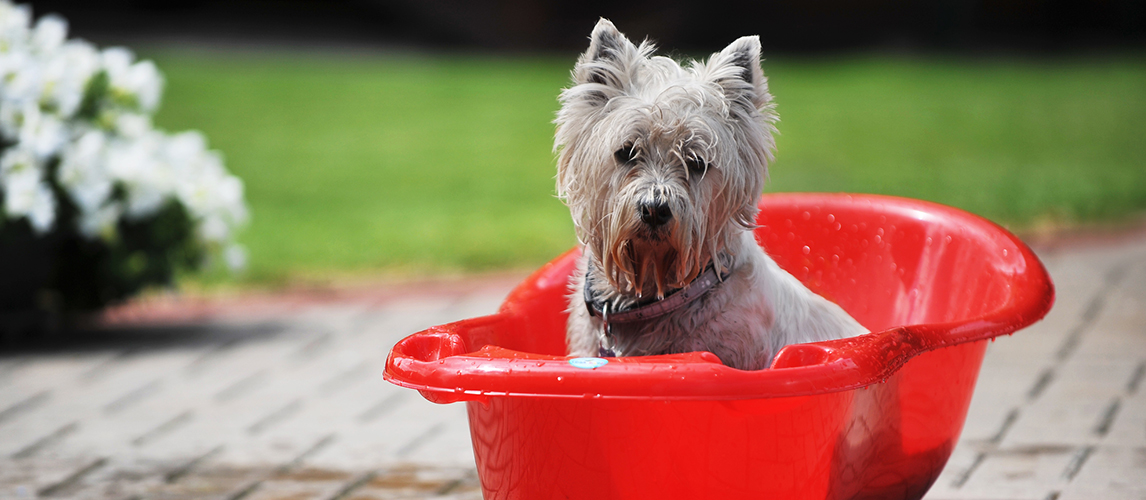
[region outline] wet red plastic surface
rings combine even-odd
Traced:
[[[568,283],[577,255],[574,250],[545,265],[511,293],[497,314],[439,326],[405,338],[393,348],[384,374],[388,381],[419,390],[428,400],[440,403],[466,401],[476,459],[485,499],[740,498],[829,499],[912,499],[922,497],[945,465],[962,427],[988,339],[1013,332],[1043,317],[1053,304],[1053,286],[1041,263],[1021,241],[991,222],[952,208],[915,200],[870,195],[782,194],[762,197],[757,239],[777,262],[812,289],[838,303],[874,333],[850,339],[790,346],[778,353],[772,369],[750,372],[725,367],[710,353],[612,359],[597,368],[577,367],[564,354]]]

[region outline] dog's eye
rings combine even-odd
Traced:
[[[693,173],[702,173],[706,171],[708,167],[708,163],[704,159],[697,156],[686,158],[685,163],[686,167]]]
[[[623,146],[614,153],[614,157],[618,164],[623,164],[621,165],[629,164],[636,160],[637,154],[634,145],[630,142],[626,142]]]

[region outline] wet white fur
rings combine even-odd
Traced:
[[[567,337],[570,355],[596,356],[602,321],[587,314],[583,294],[587,264],[591,259],[594,291],[616,309],[687,286],[713,259],[732,274],[700,299],[659,319],[638,325],[613,324],[614,350],[623,357],[708,350],[729,366],[742,369],[766,369],[777,351],[785,345],[854,336],[867,331],[839,307],[807,289],[760,250],[752,232],[768,163],[772,159],[774,123],[777,119],[760,63],[759,37],[742,37],[706,61],[693,61],[683,67],[672,59],[652,55],[654,47],[646,41],[636,46],[603,18],[593,30],[589,49],[579,59],[573,72],[573,85],[562,93],[554,147],[559,151],[557,191],[570,210],[584,254],[572,283]],[[640,219],[638,204],[655,200],[669,204],[674,218],[662,228],[650,229]],[[626,163],[616,159],[617,151],[631,145],[636,159]],[[704,166],[690,172],[685,161]]]

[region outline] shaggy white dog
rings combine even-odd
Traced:
[[[654,48],[647,40],[637,47],[604,18],[594,28],[588,50],[580,57],[573,72],[573,85],[562,93],[554,148],[559,149],[557,191],[570,210],[584,254],[574,278],[567,335],[571,356],[636,356],[709,350],[727,365],[742,369],[766,369],[777,351],[785,345],[854,336],[867,331],[835,304],[813,293],[782,269],[760,249],[752,233],[774,143],[772,135],[777,118],[761,67],[759,37],[742,37],[704,62],[694,61],[684,67],[668,57],[652,56]]]

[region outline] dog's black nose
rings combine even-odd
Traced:
[[[663,202],[652,202],[648,203],[641,203],[639,207],[641,219],[644,223],[654,228],[662,226],[671,220],[673,216],[670,208],[668,204]]]

